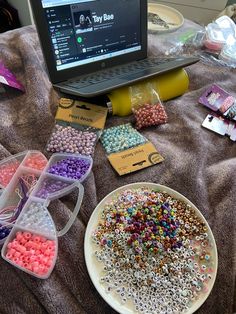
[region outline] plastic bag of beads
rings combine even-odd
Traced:
[[[142,135],[135,129],[134,129],[130,123],[126,123],[121,125],[109,128],[104,130],[101,137],[101,142],[105,150],[108,155],[114,153],[120,152],[137,146],[143,144],[147,142],[147,139]]]
[[[166,123],[167,121],[167,115],[158,94],[151,83],[146,83],[148,84],[132,86],[131,85],[130,90],[131,107],[134,115],[136,124],[135,125],[136,128],[139,129],[146,127],[153,126]]]
[[[94,152],[96,144],[100,136],[101,132],[100,130],[89,128],[83,126],[77,125],[76,127],[62,123],[57,122],[52,132],[48,142],[46,148],[48,152],[56,153],[78,153],[83,155],[92,156]]]
[[[83,101],[66,98],[61,98],[60,100],[55,118],[56,124],[49,141],[47,145],[47,151],[65,153],[78,153],[84,155],[92,156],[94,152],[95,146],[101,134],[105,124],[108,110],[104,107],[88,103]]]

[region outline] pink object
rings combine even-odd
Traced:
[[[144,127],[152,126],[166,123],[167,121],[167,116],[164,108],[162,104],[161,103],[158,103],[154,104],[145,104],[134,110],[133,109],[134,116],[136,120],[136,129],[140,129]]]
[[[32,236],[30,232],[23,232],[23,235],[26,240],[29,240],[31,237]]]
[[[7,252],[6,257],[11,260],[12,260],[13,257],[12,254],[8,253]]]
[[[6,68],[2,62],[0,62],[0,83],[2,83],[3,84],[19,90],[24,91],[24,87],[23,86],[10,71]]]
[[[40,236],[33,235],[32,238],[35,243],[39,243],[41,241]]]
[[[48,240],[44,237],[27,232],[17,232],[14,240],[8,243],[7,247],[6,258],[7,258],[20,267],[24,268],[26,270],[34,273],[40,276],[47,274],[49,270],[52,266],[55,255],[55,247],[56,249],[55,241]]]
[[[14,256],[15,257],[19,258],[21,255],[21,253],[17,251],[15,251]]]
[[[22,245],[23,245],[28,241],[23,237],[24,238],[20,239],[19,243]]]
[[[210,50],[218,52],[220,52],[223,47],[223,44],[216,42],[212,41],[208,39],[209,40],[205,40],[204,42],[204,46]]]
[[[21,232],[17,232],[16,234],[16,238],[19,242],[23,237],[23,233]]]
[[[45,157],[40,154],[33,154],[32,156],[28,157],[26,161],[25,162],[25,166],[31,168],[39,170],[43,170],[47,164],[47,159],[46,161]]]
[[[8,185],[16,171],[20,164],[18,161],[14,161],[12,162],[7,163],[9,164],[5,164],[1,166],[0,167],[0,184],[4,187],[6,187]]]

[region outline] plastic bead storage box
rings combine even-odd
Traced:
[[[40,151],[27,151],[7,158],[0,162],[0,185],[3,189],[0,198],[0,244],[4,243],[1,253],[2,257],[8,262],[14,266],[38,278],[44,279],[48,278],[54,268],[58,252],[58,238],[66,233],[72,225],[80,209],[84,192],[84,188],[81,184],[91,171],[93,160],[88,156],[76,154],[65,154],[63,153],[53,154],[49,161]],[[78,198],[74,209],[66,225],[61,230],[57,230],[54,222],[48,210],[49,203],[53,200],[57,199],[70,193],[78,188]]]

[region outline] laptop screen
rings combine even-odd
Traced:
[[[141,50],[141,39],[140,0],[101,0],[97,1],[93,0],[41,0],[48,27],[55,64],[56,70],[59,71],[94,62],[101,60],[108,59]]]

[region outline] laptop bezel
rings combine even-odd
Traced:
[[[82,75],[92,73],[98,71],[102,69],[108,68],[137,60],[143,59],[147,57],[147,0],[140,0],[140,21],[141,46],[141,50],[133,52],[123,55],[82,65],[58,71],[57,71],[54,57],[47,23],[44,10],[41,0],[30,0],[32,10],[42,50],[50,79],[53,84],[59,83],[73,78]]]

